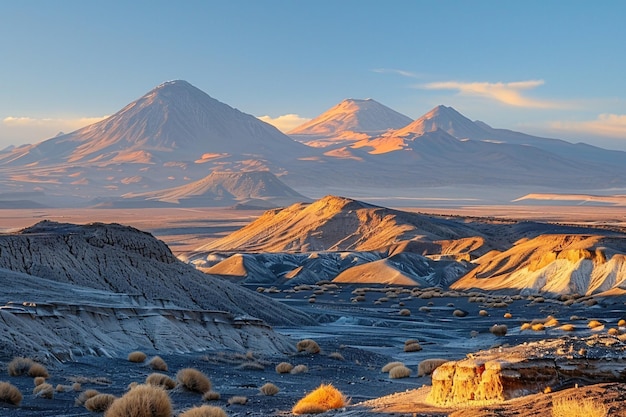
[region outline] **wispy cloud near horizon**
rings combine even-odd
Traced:
[[[109,116],[93,117],[63,118],[45,118],[23,117],[7,116],[0,121],[0,146],[11,144],[18,145],[28,143],[35,143],[53,137],[61,132],[71,132],[104,119]]]
[[[534,89],[545,84],[545,80],[527,80],[507,83],[499,82],[494,83],[488,82],[465,82],[453,81],[433,82],[424,84],[414,85],[414,88],[430,90],[455,90],[461,95],[487,98],[510,106],[519,107],[545,109],[554,109],[571,107],[566,103],[561,103],[556,101],[536,99],[523,95],[521,91]]]
[[[409,71],[399,69],[383,68],[376,68],[378,69],[373,69],[372,72],[383,74],[395,74],[410,78],[424,78],[424,75],[416,73]]]
[[[297,114],[286,114],[273,118],[268,115],[258,116],[257,118],[267,123],[272,125],[284,133],[288,132],[301,125],[311,120],[310,118],[301,117]]]
[[[626,140],[626,115],[612,114],[600,114],[595,120],[579,121],[554,121],[549,124],[549,128],[555,130],[563,132],[569,132],[578,134],[583,133],[596,136],[604,136],[614,138],[620,138]]]

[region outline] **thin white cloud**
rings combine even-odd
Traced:
[[[310,118],[305,118],[300,116],[296,114],[286,114],[273,118],[267,115],[257,117],[261,120],[274,126],[278,129],[283,132],[288,132],[305,123],[311,120]]]
[[[529,80],[523,81],[505,83],[501,82],[492,83],[488,82],[464,82],[454,81],[434,82],[413,86],[417,88],[432,90],[457,90],[459,94],[466,96],[473,96],[482,97],[493,100],[512,106],[530,108],[563,108],[568,106],[564,103],[560,103],[553,101],[535,99],[525,96],[522,91],[536,88],[546,83],[542,80]]]
[[[44,118],[22,117],[8,116],[0,121],[0,146],[7,144],[13,144],[36,143],[55,136],[60,132],[68,133],[94,123],[102,120],[109,116],[95,117],[69,118]]]
[[[549,128],[560,131],[580,134],[582,133],[597,136],[602,136],[626,139],[626,115],[610,114],[600,114],[595,120],[581,121],[554,121],[549,124]]]
[[[384,74],[385,73],[395,74],[411,78],[422,78],[423,76],[419,74],[404,70],[394,69],[383,68],[379,68],[377,69],[373,69],[372,72]]]

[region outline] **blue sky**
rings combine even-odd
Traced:
[[[67,132],[111,114],[164,81],[183,78],[215,98],[245,112],[274,119],[295,123],[314,117],[346,98],[372,98],[414,119],[439,104],[452,106],[468,117],[501,128],[626,150],[626,24],[626,1],[431,1],[409,0],[387,1],[356,0],[144,1],[120,2],[3,0],[0,6],[0,146],[39,142],[63,130]]]

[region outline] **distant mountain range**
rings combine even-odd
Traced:
[[[585,192],[626,186],[626,152],[612,151],[588,145],[537,137],[502,129],[495,129],[482,122],[470,120],[450,107],[439,106],[415,121],[373,100],[346,100],[286,135],[260,120],[216,100],[185,81],[171,81],[162,84],[108,118],[87,127],[34,144],[0,151],[0,205],[89,205],[96,199],[103,201],[132,201],[134,206],[153,205],[158,201],[173,204],[224,205],[224,192],[198,192],[212,173],[267,172],[258,184],[259,192],[244,192],[271,205],[284,204],[262,191],[276,188],[276,180],[299,193],[315,196],[333,193],[409,197],[444,190],[452,196],[458,192],[472,195],[467,190],[489,190],[504,202],[532,192]],[[229,197],[234,203],[246,200],[245,196],[236,193]]]

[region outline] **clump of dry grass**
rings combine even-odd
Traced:
[[[90,398],[86,401],[84,405],[87,410],[94,412],[105,412],[112,404],[117,398],[113,395],[109,394],[99,394],[95,396]]]
[[[597,320],[590,320],[588,324],[588,326],[590,329],[594,329],[599,328],[605,325],[599,321]]]
[[[411,311],[408,309],[404,308],[399,311],[399,315],[404,316],[409,316],[411,315]]]
[[[153,370],[165,372],[168,371],[168,366],[166,362],[160,357],[159,356],[155,356],[149,361],[149,365]]]
[[[608,413],[606,406],[602,403],[589,398],[581,398],[568,397],[564,398],[558,398],[553,401],[552,410],[552,417],[606,417]]]
[[[403,365],[399,366],[393,367],[389,372],[389,378],[394,379],[399,379],[409,377],[411,374],[411,369]]]
[[[54,389],[52,385],[48,383],[43,383],[43,384],[36,386],[33,390],[33,394],[39,397],[47,399],[52,399],[54,395]]]
[[[35,386],[37,386],[42,384],[46,382],[46,379],[43,377],[36,377],[33,379],[34,385]]]
[[[206,392],[205,392],[202,397],[203,401],[216,401],[220,399],[221,397],[221,395],[217,392],[211,390]]]
[[[497,325],[493,325],[490,329],[490,332],[496,336],[499,337],[505,336],[507,334],[508,328],[506,325],[501,325],[495,324]]]
[[[270,396],[276,395],[280,390],[275,384],[269,382],[260,387],[260,391],[263,395]]]
[[[609,335],[616,336],[620,335],[620,333],[619,329],[615,328],[610,328],[607,332]]]
[[[76,398],[75,403],[78,406],[83,406],[87,400],[99,394],[100,394],[100,392],[94,389],[89,389],[83,392]]]
[[[45,366],[35,362],[31,366],[28,371],[28,375],[32,377],[39,377],[48,378],[49,374]]]
[[[433,358],[424,360],[419,363],[417,371],[418,373],[418,377],[420,377],[432,374],[436,368],[449,361],[445,359]]]
[[[421,345],[419,343],[415,342],[412,342],[414,343],[405,344],[404,348],[404,352],[414,352],[421,351],[422,349]]]
[[[171,417],[172,413],[172,406],[171,401],[168,395],[162,388],[150,385],[139,385],[129,391],[120,398],[114,401],[105,413],[104,417]]]
[[[231,405],[233,404],[244,405],[246,404],[248,400],[247,397],[243,396],[233,396],[228,399],[228,404]]]
[[[158,373],[153,373],[148,375],[146,379],[146,384],[152,385],[159,386],[167,390],[173,389],[176,385],[175,381],[167,375]]]
[[[531,324],[531,329],[534,331],[544,331],[545,329],[545,325],[542,323],[538,323],[534,324]]]
[[[390,362],[383,366],[381,370],[381,372],[386,373],[390,372],[391,369],[397,366],[404,366],[404,363],[396,361],[392,362]]]
[[[74,382],[71,387],[73,391],[77,392],[82,390],[82,386],[81,383],[77,382]]]
[[[620,319],[617,324],[617,326],[622,327],[626,326],[626,320],[624,319]]]
[[[178,417],[227,417],[226,412],[220,407],[204,405],[203,406],[195,407],[181,413]]]
[[[23,357],[14,357],[9,363],[7,367],[8,374],[11,376],[18,376],[22,375],[27,374],[30,369],[35,363],[32,359]]]
[[[280,374],[290,373],[293,369],[293,365],[287,362],[282,362],[278,364],[277,364],[275,368],[276,372]]]
[[[185,388],[190,391],[197,392],[203,394],[211,389],[211,382],[207,376],[199,370],[192,368],[187,368],[179,370],[176,376],[176,380]]]
[[[11,384],[7,382],[0,382],[0,403],[6,403],[11,404],[17,406],[22,402],[23,396],[21,392],[18,388]]]
[[[488,311],[484,310],[480,310],[478,314],[483,317],[489,316],[489,315]]]
[[[468,314],[468,312],[463,310],[457,309],[453,311],[453,316],[458,317],[466,317]]]
[[[297,402],[295,406],[292,408],[292,412],[297,415],[304,414],[317,414],[325,412],[332,409],[337,409],[346,406],[348,402],[344,395],[331,384],[322,384],[316,389]]]
[[[296,347],[298,352],[305,351],[308,353],[314,354],[318,354],[321,350],[318,344],[314,340],[310,339],[306,339],[299,341],[296,345]]]
[[[57,384],[56,388],[55,386],[55,391],[61,393],[59,392],[64,392],[72,388],[69,386],[64,385],[60,384]]]
[[[563,331],[573,331],[575,330],[575,326],[571,324],[565,324],[559,327],[559,329]]]
[[[308,372],[308,368],[306,365],[302,364],[292,367],[294,368],[290,371],[290,374],[297,374],[306,373]]]
[[[328,357],[332,359],[343,361],[345,360],[344,356],[339,352],[333,352],[329,354]]]
[[[512,318],[512,314],[509,312],[505,313],[503,316],[504,318],[508,319]]]
[[[128,354],[128,361],[135,363],[143,363],[147,357],[148,356],[144,353],[140,351],[133,351]]]

